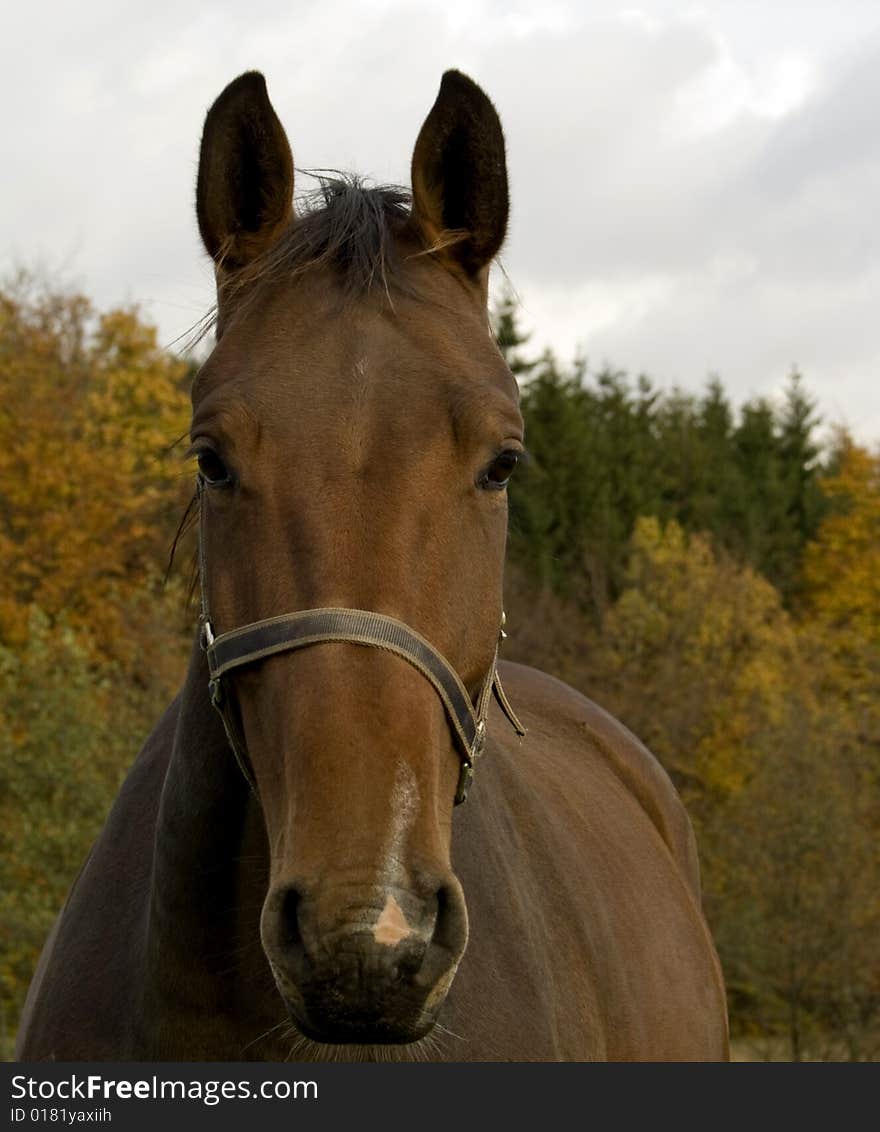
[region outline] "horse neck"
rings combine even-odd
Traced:
[[[200,1043],[190,1031],[192,1020],[235,1010],[236,997],[248,998],[247,989],[271,979],[259,939],[259,916],[268,873],[268,851],[260,808],[236,763],[221,722],[208,697],[208,670],[201,648],[194,645],[163,789],[157,824],[149,920],[148,966],[144,1014],[153,1040],[167,1049],[173,1035],[197,1047]]]

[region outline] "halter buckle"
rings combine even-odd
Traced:
[[[462,759],[460,767],[459,776],[454,799],[454,804],[459,805],[467,800],[467,793],[473,778],[474,772],[473,763],[469,760]]]
[[[485,743],[486,727],[485,720],[481,719],[477,722],[474,740],[472,744],[471,753],[471,761],[477,758],[482,754]]]
[[[210,620],[205,618],[201,621],[200,632],[200,645],[203,651],[207,651],[213,645],[215,638]]]

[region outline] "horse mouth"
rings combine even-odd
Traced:
[[[417,1042],[432,1031],[454,973],[454,967],[436,984],[426,990],[422,980],[388,981],[364,979],[362,964],[353,964],[347,968],[312,974],[294,985],[284,973],[273,968],[276,983],[291,1019],[302,1034],[313,1041],[326,1044],[395,1045]]]
[[[417,1042],[433,1029],[437,1017],[428,1015],[420,1008],[413,1010],[411,1017],[389,1014],[380,1008],[370,1011],[353,1009],[347,1004],[339,1004],[338,1009],[322,1003],[317,1018],[288,1002],[287,1007],[292,1019],[300,1032],[306,1037],[317,1043],[339,1045],[403,1045]]]

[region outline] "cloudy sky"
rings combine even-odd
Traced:
[[[197,236],[192,199],[200,131],[206,108],[227,82],[245,69],[262,69],[300,167],[350,168],[382,180],[407,182],[412,145],[446,68],[459,67],[480,82],[500,111],[508,143],[513,216],[503,264],[522,299],[535,344],[651,375],[662,385],[698,390],[716,372],[737,398],[777,394],[793,365],[801,369],[827,421],[846,423],[864,442],[880,442],[880,2],[869,0],[609,3],[605,0],[361,0],[213,1],[190,0],[33,2],[5,10],[0,72],[3,100],[3,176],[0,180],[0,275],[23,263],[85,289],[100,306],[137,301],[169,344],[201,317],[212,302],[212,275]]]

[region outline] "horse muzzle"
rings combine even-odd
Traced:
[[[432,1029],[467,943],[467,917],[462,890],[453,875],[422,896],[408,888],[381,885],[323,884],[310,891],[305,884],[277,887],[268,896],[262,915],[262,941],[280,992],[296,1025],[308,1037],[319,1042],[371,1044],[406,1043],[418,1040]]]

